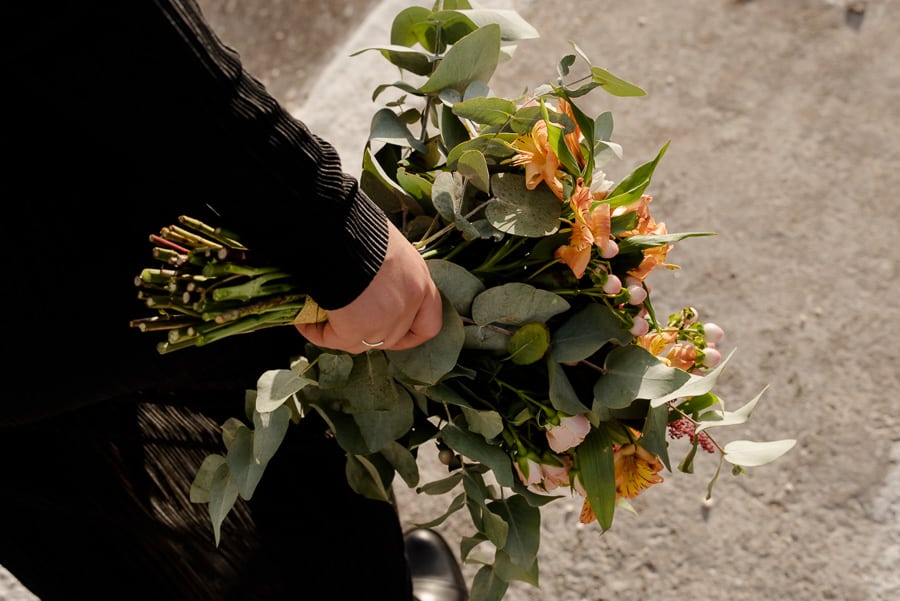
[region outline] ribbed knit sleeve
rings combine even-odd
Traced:
[[[333,147],[313,134],[301,123],[288,114],[257,80],[243,69],[238,54],[225,46],[211,30],[192,0],[157,0],[156,4],[168,19],[188,51],[197,60],[197,85],[209,92],[210,107],[218,109],[221,127],[231,135],[248,160],[259,165],[259,177],[269,178],[272,185],[280,187],[280,192],[272,198],[251,198],[218,208],[253,245],[289,263],[285,266],[301,275],[312,297],[326,309],[340,307],[355,298],[366,286],[380,266],[387,243],[386,217],[359,189],[357,181],[345,173]],[[341,119],[340,105],[321,109],[334,111],[334,119]]]

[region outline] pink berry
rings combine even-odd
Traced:
[[[603,285],[602,290],[606,293],[611,295],[615,295],[619,293],[622,289],[622,285],[621,281],[616,275],[610,274],[605,284]]]
[[[636,306],[642,304],[646,300],[647,296],[647,292],[642,286],[638,285],[633,285],[628,287],[629,297],[628,303]]]
[[[603,245],[600,252],[600,256],[605,259],[610,259],[616,256],[619,252],[619,248],[617,244],[614,240],[610,239]]]
[[[708,347],[703,350],[704,357],[702,365],[707,368],[712,368],[716,366],[721,360],[721,356],[720,352],[716,348]]]
[[[724,330],[717,324],[711,322],[703,324],[703,328],[707,344],[716,345],[724,338]]]
[[[642,317],[635,317],[633,320],[633,325],[629,331],[633,336],[642,336],[649,331],[649,323]]]

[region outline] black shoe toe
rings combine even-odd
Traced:
[[[418,601],[467,601],[468,595],[466,583],[457,560],[451,549],[441,535],[431,529],[417,528],[405,533],[406,553],[412,581],[414,597]]]

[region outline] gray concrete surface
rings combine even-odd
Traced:
[[[612,110],[626,158],[607,169],[614,180],[653,156],[666,139],[672,142],[652,184],[654,214],[674,231],[712,230],[718,237],[682,243],[669,255],[683,270],[651,275],[658,313],[690,303],[727,330],[726,346],[738,352],[722,379],[721,396],[735,405],[770,387],[750,422],[734,437],[766,439],[795,437],[799,444],[789,455],[744,477],[721,477],[711,509],[701,502],[713,463],[700,461],[694,476],[674,473],[635,501],[636,515],[620,513],[607,534],[577,524],[578,501],[565,499],[550,505],[542,526],[541,589],[515,585],[507,598],[513,601],[627,601],[693,599],[741,601],[894,601],[900,598],[900,351],[900,254],[894,241],[900,228],[900,0],[706,0],[557,3],[506,0],[541,31],[542,40],[524,43],[494,85],[498,94],[511,95],[555,77],[555,65],[574,39],[596,63],[646,88],[650,95],[640,99],[598,98],[597,109]],[[373,56],[349,58],[351,51],[385,41],[390,17],[409,3],[396,0],[339,2],[201,0],[208,18],[277,97],[343,154],[346,170],[355,174],[374,105],[369,101],[374,85],[394,78]],[[441,514],[450,498],[418,497],[398,486],[401,517],[407,525]],[[25,601],[10,577],[0,571],[0,601]],[[452,519],[439,528],[451,540],[468,533],[464,520]],[[427,478],[439,475],[440,465],[425,455],[422,466]]]

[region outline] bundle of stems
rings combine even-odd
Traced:
[[[130,325],[144,332],[164,332],[167,338],[157,344],[157,351],[162,354],[194,346],[202,346],[229,336],[292,323],[302,308],[306,298],[290,274],[270,265],[254,265],[250,251],[232,234],[183,214],[176,225],[170,225],[149,236],[156,266],[144,268],[135,278],[139,298],[155,314],[131,320]]]

